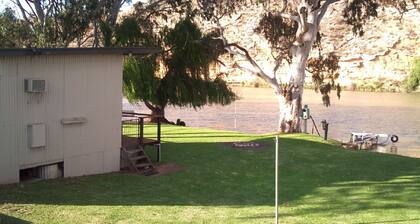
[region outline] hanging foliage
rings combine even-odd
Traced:
[[[142,101],[155,115],[164,115],[164,108],[169,105],[181,107],[189,107],[198,108],[210,104],[218,104],[225,105],[230,103],[236,99],[234,92],[230,89],[225,81],[219,76],[214,79],[209,77],[209,65],[215,62],[220,54],[224,53],[223,48],[217,48],[219,44],[210,35],[203,35],[197,25],[192,22],[188,17],[178,22],[173,29],[167,28],[160,33],[161,41],[155,41],[155,43],[160,43],[165,50],[162,55],[143,58],[139,57],[131,57],[124,61],[124,93],[128,100],[133,103]],[[126,44],[141,43],[152,43],[146,40],[151,37],[142,33],[140,28],[134,29],[116,29],[122,32],[116,36],[118,40],[123,41],[122,45]],[[142,41],[134,42],[133,39],[128,37],[132,35]],[[131,26],[135,24],[130,22]]]

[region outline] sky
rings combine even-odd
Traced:
[[[0,11],[3,11],[4,8],[8,6],[13,8],[17,11],[15,7],[12,2],[13,1],[7,0],[0,0]],[[131,6],[131,4],[133,4],[140,1],[146,1],[144,0],[132,0],[132,3],[130,4],[127,4],[122,7],[122,9],[123,11],[127,9]]]
[[[0,11],[1,11],[5,8],[6,4],[6,2],[8,2],[10,1],[0,0]]]

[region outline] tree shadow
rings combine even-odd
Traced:
[[[419,221],[420,223],[420,218],[418,219],[401,219],[397,220],[381,221],[365,222],[361,222],[355,224],[377,224],[394,223],[404,223],[408,222]]]
[[[117,173],[84,177],[63,179],[27,184],[0,186],[0,203],[28,204],[77,205],[120,205],[124,206],[139,205],[209,206],[228,206],[233,207],[260,206],[270,206],[274,204],[274,150],[272,138],[253,139],[266,145],[265,150],[251,151],[244,151],[233,149],[220,142],[210,142],[178,143],[167,140],[162,149],[163,163],[175,163],[187,168],[181,172],[155,177],[146,177],[132,173]],[[375,153],[346,151],[340,148],[317,141],[288,138],[281,138],[280,147],[280,204],[284,205],[304,203],[304,207],[281,214],[285,216],[316,214],[335,215],[374,209],[420,209],[420,197],[417,197],[420,187],[420,159]]]
[[[31,222],[14,217],[6,215],[0,213],[0,223],[3,224],[30,224],[33,222]]]

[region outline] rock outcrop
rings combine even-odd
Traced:
[[[340,72],[339,83],[350,89],[358,89],[382,91],[401,91],[404,81],[409,74],[413,58],[420,55],[420,23],[418,19],[420,14],[417,10],[408,11],[402,18],[397,10],[389,8],[380,11],[379,18],[369,21],[365,27],[365,33],[362,37],[354,36],[350,27],[345,24],[341,14],[342,5],[336,4],[327,13],[321,25],[321,32],[323,36],[323,48],[325,53],[333,51],[340,56]],[[262,37],[255,33],[254,30],[264,9],[260,6],[256,6],[242,11],[237,15],[222,22],[226,25],[226,37],[231,42],[236,42],[247,48],[264,70],[270,73],[273,68],[274,62],[268,42]],[[228,73],[228,80],[235,82],[253,82],[256,78],[249,74],[233,69],[228,66],[221,66],[215,70]],[[287,72],[287,65],[277,74],[281,75]],[[233,63],[227,55],[223,61]],[[310,83],[310,76],[306,80]]]

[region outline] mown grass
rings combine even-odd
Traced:
[[[163,126],[163,132],[162,163],[176,163],[184,167],[183,171],[162,176],[147,177],[131,173],[117,173],[5,186],[0,187],[0,223],[182,223],[272,223],[274,216],[274,155],[273,138],[269,135],[254,135],[225,131],[167,126]],[[330,142],[324,142],[316,137],[305,135],[286,135],[281,137],[280,150],[280,223],[420,223],[420,160],[393,155],[375,153],[347,151]],[[258,151],[243,151],[234,149],[222,142],[245,141],[250,140],[263,143],[266,147]],[[150,134],[155,128],[148,126],[145,131]]]

